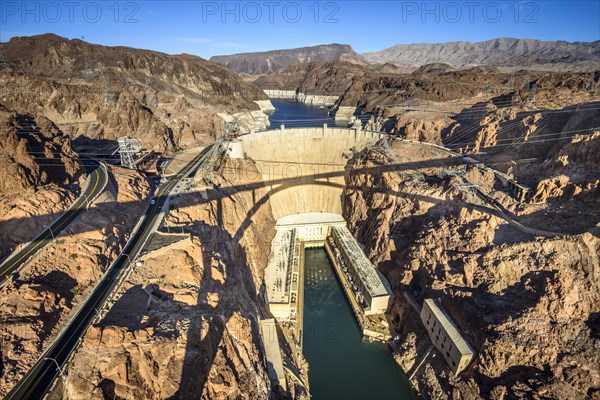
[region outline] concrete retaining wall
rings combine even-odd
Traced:
[[[346,106],[340,106],[335,109],[335,113],[334,117],[336,121],[343,121],[350,120],[351,117],[355,114],[357,109],[356,107]]]

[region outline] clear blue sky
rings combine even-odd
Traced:
[[[89,42],[107,45],[122,45],[156,50],[174,54],[189,53],[208,58],[213,55],[298,47],[334,42],[350,44],[359,52],[376,51],[399,43],[438,42],[462,40],[479,41],[499,37],[512,37],[548,40],[587,41],[600,40],[600,0],[580,1],[489,1],[482,0],[436,1],[269,1],[118,1],[59,0],[55,1],[21,1],[1,0],[0,41],[4,42],[15,36],[25,36],[51,32],[69,38],[85,37]]]

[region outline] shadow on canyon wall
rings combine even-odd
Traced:
[[[277,179],[254,183],[238,183],[232,186],[209,191],[209,198],[205,200],[198,199],[198,205],[217,198],[223,198],[237,192],[252,191],[262,188],[280,185],[272,190],[269,195],[280,191],[310,184],[357,190],[365,190],[361,187],[348,187],[344,185],[328,181],[329,178],[344,177],[344,171],[337,171],[333,172],[326,172],[303,176]],[[443,160],[432,160],[420,162],[408,162],[355,169],[352,173],[376,176],[386,172],[416,171],[431,168],[438,168],[441,164],[458,166],[468,164],[460,157],[451,157]],[[0,230],[6,232],[12,224],[28,224],[32,221],[37,225],[47,221],[48,215],[40,215],[31,217],[9,218],[0,222]],[[439,199],[402,192],[398,192],[370,187],[369,191],[395,196],[399,196],[437,204],[445,201]],[[496,209],[486,206],[464,203],[465,208],[476,209],[502,217]],[[590,220],[588,225],[570,233],[575,234],[586,232],[600,220],[600,214],[596,220]],[[92,207],[102,207],[109,210],[115,207],[118,203],[109,201],[98,204]],[[255,203],[253,209],[256,210],[266,203],[269,197],[264,197]],[[519,218],[504,209],[503,213],[514,219]],[[80,232],[95,229],[91,227],[82,226]],[[62,215],[69,215],[77,212],[69,209]],[[236,233],[233,239],[239,239],[240,234]],[[534,213],[528,219],[534,218],[538,214]],[[156,198],[157,202],[163,198]],[[577,199],[571,202],[577,203]],[[242,233],[245,227],[241,228]]]
[[[257,319],[263,305],[263,293],[256,293],[249,268],[228,268],[228,275],[224,282],[212,279],[210,273],[204,273],[199,286],[197,308],[210,318],[210,327],[216,330],[209,335],[201,336],[202,325],[201,321],[192,321],[187,334],[187,345],[181,380],[181,386],[175,397],[181,399],[201,397],[228,321],[235,311],[242,311],[252,323],[252,336],[255,343],[260,342],[259,329]],[[222,226],[222,218],[217,211],[217,225],[213,226],[198,222],[196,227],[204,247],[204,267],[210,266],[212,261],[220,258],[228,265],[248,265],[247,256],[240,242],[244,232],[252,222],[252,216],[263,206],[267,204],[270,196],[277,192],[308,184],[329,186],[343,189],[364,190],[364,187],[350,187],[326,180],[330,178],[344,176],[345,171],[337,171],[287,179],[276,179],[264,182],[252,183],[241,183],[221,188],[217,187],[209,191],[207,200],[196,195],[197,205],[215,201],[218,212],[221,200],[235,193],[270,187],[270,191],[261,198],[254,200],[253,206],[244,218],[236,232],[231,236]],[[144,298],[139,291],[145,291],[146,295],[169,300],[167,295],[157,287],[145,288],[134,286],[120,298],[100,324],[132,327],[141,325],[144,314],[135,315],[133,320],[128,320],[122,313],[130,307],[132,298]],[[523,311],[510,308],[510,299],[515,296],[523,296],[523,290],[529,277],[523,277],[520,281],[493,300],[499,306],[493,310],[482,310],[499,322],[503,321],[511,315]],[[216,305],[210,307],[207,296],[213,292],[223,293],[240,292],[240,282],[248,299],[260,307],[255,313],[229,308],[230,304],[224,304],[221,297]],[[417,170],[440,166],[440,160],[419,162],[411,162],[355,169],[352,174],[379,175],[383,172]],[[404,192],[369,187],[365,190],[436,204],[429,212],[442,214],[448,208],[444,200]],[[498,211],[490,207],[462,202],[459,207],[478,210],[491,214],[498,215]],[[108,397],[114,391],[114,382],[104,382],[102,387]],[[444,165],[451,163],[458,165],[465,164],[461,157],[443,160]],[[534,288],[527,293],[533,303],[540,294],[539,288]],[[406,223],[414,225],[422,222],[422,217],[415,217]],[[107,201],[97,206],[109,209],[116,204]],[[146,302],[135,305],[138,310],[146,310]],[[554,279],[550,272],[546,279]],[[592,225],[598,221],[589,221]]]

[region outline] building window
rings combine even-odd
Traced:
[[[453,368],[454,367],[456,367],[456,365],[455,361],[452,361]]]

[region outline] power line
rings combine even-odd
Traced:
[[[462,130],[458,132],[455,136],[453,135],[449,140],[444,143],[447,145],[457,145],[460,143],[457,143],[458,139],[466,137],[469,134],[474,132],[477,128],[479,126],[484,129],[485,125],[481,125],[479,121],[466,127],[466,130]],[[546,114],[551,114],[568,112],[569,113],[580,112],[585,111],[596,110],[600,109],[600,107],[588,107],[574,110],[540,110],[535,112],[531,112],[531,115],[540,114],[542,115],[542,117]],[[497,135],[501,132],[511,129],[519,125],[524,119],[515,119],[514,121],[505,126],[501,126],[501,121],[498,121],[499,127],[499,131],[495,134]],[[466,143],[461,144],[470,144],[471,142]],[[596,128],[588,128],[591,129],[598,129]]]
[[[586,135],[588,136],[594,133],[589,131],[595,131],[600,129],[600,127],[595,127],[578,130],[567,131],[559,132],[551,132],[543,134],[537,135],[536,138],[542,138],[548,135],[567,134],[573,133],[577,133],[590,132]],[[564,136],[566,137],[553,138],[537,140],[527,141],[524,143],[540,143],[549,141],[560,140],[573,139],[574,136]],[[513,145],[516,139],[499,139],[502,140],[511,141],[508,143],[503,143],[491,146],[487,146],[484,148],[504,147]],[[462,143],[457,143],[454,145],[459,147],[465,145],[472,144],[472,142],[464,142]]]

